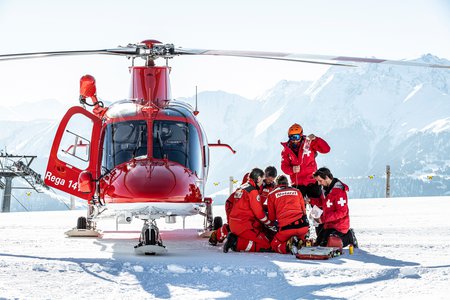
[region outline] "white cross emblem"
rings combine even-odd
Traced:
[[[344,206],[346,202],[346,200],[341,197],[338,202],[338,204],[341,204],[339,205]]]
[[[303,153],[303,155],[307,155],[309,158],[311,151],[312,150],[304,150]]]
[[[333,205],[331,201],[328,199],[326,204],[327,206],[327,208],[329,208]]]

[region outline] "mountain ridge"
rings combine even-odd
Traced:
[[[206,194],[213,194],[228,187],[229,176],[240,179],[244,173],[256,166],[263,168],[271,164],[277,167],[280,173],[280,142],[287,141],[287,128],[293,123],[299,123],[303,126],[305,134],[313,133],[325,139],[331,145],[331,153],[317,156],[318,166],[328,166],[336,176],[350,185],[350,196],[354,198],[384,197],[385,173],[386,164],[391,166],[391,196],[419,196],[450,195],[450,161],[447,157],[450,152],[450,98],[449,94],[450,70],[380,65],[363,65],[358,68],[331,67],[322,77],[315,81],[281,81],[257,98],[251,99],[222,91],[211,91],[198,93],[198,118],[205,129],[210,143],[218,141],[229,144],[239,152],[235,155],[224,149],[212,148],[210,174]],[[43,175],[56,127],[67,106],[51,100],[44,100],[33,106],[33,111],[25,111],[30,105],[17,106],[18,112],[28,121],[13,121],[7,116],[6,109],[0,108],[0,127],[10,129],[0,132],[0,149],[7,147],[9,153],[39,155],[32,167]],[[414,61],[430,63],[444,63],[449,61],[427,54]],[[177,99],[195,106],[195,96]],[[35,153],[26,153],[30,148]],[[57,108],[57,112],[52,112],[52,108]],[[51,116],[47,121],[43,116]],[[50,113],[45,111],[49,105]]]

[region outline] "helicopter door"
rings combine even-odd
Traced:
[[[49,158],[47,169],[45,175],[45,184],[80,198],[90,200],[96,190],[94,189],[89,193],[82,193],[78,191],[78,179],[81,172],[86,170],[91,173],[93,178],[97,178],[97,172],[99,165],[99,145],[102,122],[99,118],[81,107],[71,107],[61,121],[55,136]]]

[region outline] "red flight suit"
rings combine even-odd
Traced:
[[[281,168],[284,173],[290,176],[292,185],[306,185],[316,182],[312,175],[317,169],[317,165],[315,158],[318,152],[325,154],[330,151],[330,147],[326,141],[319,137],[314,137],[316,139],[310,140],[303,136],[299,146],[298,155],[291,149],[291,142],[280,143],[283,147],[282,153]],[[293,172],[293,166],[300,166],[300,170],[297,174]]]
[[[336,178],[334,178],[331,183],[329,187],[324,187],[322,196],[321,200],[321,204],[323,211],[321,218],[321,220],[324,226],[324,229],[334,229],[346,235],[350,227],[350,222],[348,204],[347,191],[349,190],[348,186]]]
[[[306,211],[303,197],[299,190],[291,187],[283,186],[279,186],[269,194],[268,201],[268,217],[271,222],[277,220],[279,229],[271,243],[271,249],[278,253],[287,254],[286,243],[292,236],[296,236],[300,239],[304,241],[305,237],[309,230],[309,224],[306,217]]]
[[[229,232],[229,214],[233,206],[234,202],[234,196],[235,192],[233,192],[226,201],[225,204],[225,210],[227,219],[227,223],[224,224],[219,228],[214,231],[215,237],[216,235],[217,242],[223,242],[227,236]]]
[[[229,215],[233,206],[234,202],[234,196],[236,192],[235,190],[228,198],[225,203],[225,210],[227,219],[227,223],[222,225],[222,227],[215,230],[215,235],[218,242],[223,242],[224,240],[227,236],[229,232]],[[242,184],[241,185],[245,184],[248,180],[249,173],[246,173],[243,178],[242,180]]]
[[[269,240],[262,230],[263,224],[267,225],[271,224],[263,210],[259,193],[259,189],[253,180],[249,179],[247,183],[241,186],[234,194],[234,203],[229,216],[229,224],[231,232],[238,236],[236,251],[257,252],[270,249],[270,244]]]
[[[263,182],[263,183],[260,188],[260,194],[261,202],[263,206],[264,211],[268,212],[267,211],[267,202],[268,196],[271,191],[275,189],[275,183],[273,182],[270,184],[266,183],[265,179]]]

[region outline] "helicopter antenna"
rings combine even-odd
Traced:
[[[198,109],[197,108],[197,94],[198,96],[197,89],[197,85],[195,88],[195,108],[194,112],[193,112],[196,117],[199,113]]]

